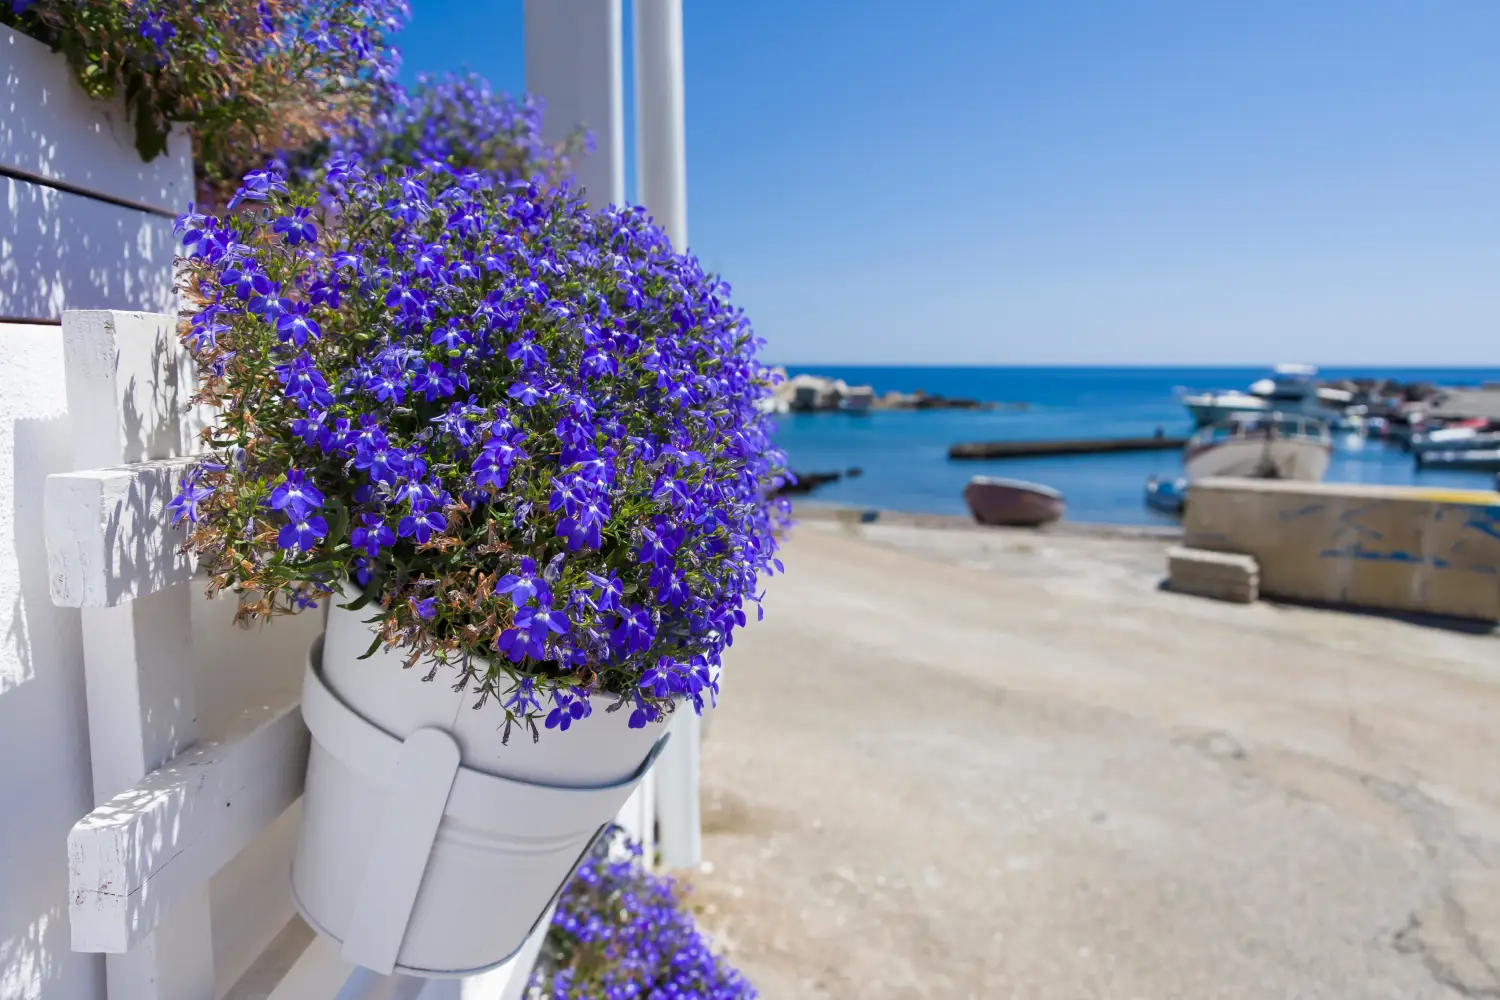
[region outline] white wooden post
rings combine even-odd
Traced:
[[[575,180],[584,190],[588,203],[596,208],[625,202],[624,160],[623,27],[621,0],[524,0],[526,82],[528,93],[545,101],[543,137],[552,142],[562,141],[581,125],[595,135],[595,153],[574,163]],[[648,864],[654,856],[655,772],[643,779],[615,820],[643,845]]]
[[[633,0],[637,175],[641,200],[678,252],[686,252],[687,241],[682,0]],[[676,868],[695,867],[702,862],[699,795],[700,718],[690,709],[679,712],[672,725],[672,736],[657,766],[656,815],[661,859],[664,866]]]
[[[685,252],[687,243],[683,28],[682,0],[633,0],[637,180],[640,200],[671,240],[674,250]]]
[[[179,582],[134,599],[136,579],[128,589],[81,609],[95,803],[103,806],[198,740],[188,584]],[[187,404],[194,385],[192,370],[169,317],[154,314],[95,311],[64,313],[63,330],[75,468],[86,470],[182,456],[194,447]],[[112,1000],[213,1000],[215,981],[208,886],[205,882],[180,896],[154,929],[127,951],[106,956],[107,990]],[[171,483],[162,482],[155,497],[136,496],[130,512],[139,523],[115,523],[116,531],[134,531],[140,558],[121,570],[147,572],[165,556],[159,522]]]
[[[524,30],[526,86],[529,93],[544,100],[543,137],[550,142],[562,141],[581,125],[593,133],[596,152],[574,163],[575,176],[593,207],[624,203],[624,145],[622,16],[620,0],[524,0]]]

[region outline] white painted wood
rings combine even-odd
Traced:
[[[178,308],[178,297],[173,284],[173,263],[178,244],[173,231],[173,220],[85,198],[12,178],[0,178],[0,316],[58,321],[65,309],[117,307],[169,312]]]
[[[382,977],[357,968],[340,954],[338,945],[327,938],[315,937],[300,920],[287,929],[266,956],[266,970],[254,970],[242,979],[223,1000],[343,1000],[373,1000],[391,996],[399,991],[415,993],[418,1000],[522,1000],[554,915],[550,910],[512,962],[485,973],[460,979],[422,980],[406,976]]]
[[[268,1000],[284,983],[288,989],[298,989],[295,979],[289,979],[298,963],[308,957],[308,951],[316,938],[315,932],[298,918],[291,918],[234,981],[221,992],[220,1000]],[[333,996],[339,987],[335,984],[320,992],[304,992],[305,995],[321,999]],[[338,959],[337,946],[326,943],[334,959]]]
[[[135,947],[182,902],[200,895],[208,880],[295,801],[301,790],[309,740],[295,701],[246,710],[237,733],[222,742],[202,743],[175,757],[134,787],[103,805],[75,826],[68,840],[74,948],[118,954]]]
[[[57,327],[0,324],[0,637],[0,789],[6,797],[0,804],[0,995],[7,1000],[101,1000],[104,989],[104,965],[93,956],[69,952],[64,842],[71,824],[93,807],[79,614],[75,609],[55,607],[49,599],[44,531],[44,482],[49,474],[70,470],[71,441],[64,382],[62,341]]]
[[[341,991],[354,971],[355,965],[341,956],[337,943],[320,936],[315,936],[279,984],[268,995],[266,1000],[321,1000],[342,995]]]
[[[65,607],[111,608],[190,581],[196,564],[192,554],[181,551],[189,524],[171,525],[167,506],[193,459],[169,459],[99,470],[50,476],[46,484],[46,528],[51,594],[55,604]]]
[[[615,823],[621,827],[631,839],[641,844],[643,852],[643,861],[649,867],[654,867],[657,847],[656,834],[657,773],[654,767],[642,780],[615,818]]]
[[[638,198],[669,237],[674,249],[681,253],[687,248],[687,227],[682,0],[633,0],[636,147]]]
[[[702,862],[699,787],[701,738],[699,717],[690,705],[679,708],[672,722],[672,735],[656,764],[658,841],[661,863],[665,868],[689,868],[698,866]]]
[[[94,101],[75,84],[65,60],[43,43],[5,27],[0,27],[0,164],[99,191],[123,199],[181,213],[194,197],[190,142],[185,129],[179,127],[169,139],[167,152],[148,163],[142,162],[134,147],[133,133],[120,100]]]
[[[176,908],[158,930],[129,953],[108,956],[106,963],[106,992],[110,1000],[212,1000],[213,969],[211,952],[201,949],[199,927],[210,919],[207,898],[202,896]]]
[[[75,468],[85,470],[198,454],[203,449],[199,435],[211,416],[203,407],[188,404],[197,387],[196,370],[191,354],[179,341],[176,318],[159,313],[112,310],[69,310],[63,317],[63,334],[71,415],[75,426]]]
[[[179,587],[133,602],[106,609],[89,609],[83,616],[83,641],[95,802],[100,805],[131,789],[143,777],[193,744],[199,738],[194,690],[187,589]]]
[[[581,125],[593,133],[596,153],[581,158],[573,165],[576,179],[594,208],[625,202],[622,21],[621,0],[524,0],[524,36],[527,92],[544,100],[543,138],[550,142],[560,142]]]
[[[253,840],[214,875],[209,884],[213,938],[213,957],[216,995],[223,996],[276,945],[278,937],[293,924],[305,926],[296,914],[290,891],[289,874],[300,823],[300,800],[256,834]]]
[[[378,828],[369,831],[372,842],[363,878],[341,952],[347,960],[385,975],[392,974],[460,763],[460,749],[451,735],[437,728],[421,728],[406,738],[392,774]]]
[[[189,586],[177,583],[135,600],[80,611],[95,802],[102,805],[131,788],[198,740]],[[63,338],[75,469],[179,456],[191,439],[177,422],[193,387],[184,380],[179,346],[159,317],[75,312],[63,315]],[[140,934],[127,935],[129,951],[106,956],[106,983],[112,1000],[212,1000],[214,991],[211,903],[205,875],[190,888],[176,871],[164,880],[174,891],[123,892],[125,918],[140,917]],[[161,554],[164,533],[148,520],[170,495],[162,481],[133,475],[119,496],[123,507],[114,527],[130,555],[145,561]],[[86,917],[88,903],[109,903],[104,894],[121,886],[97,878],[89,887],[101,892],[69,900],[76,947],[93,946],[96,929]],[[187,818],[167,811],[139,844],[163,872],[172,872],[174,856],[160,852],[161,842]],[[136,575],[117,563],[117,580]]]

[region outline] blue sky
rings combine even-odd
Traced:
[[[1266,363],[1496,365],[1500,359],[1500,5],[1494,0],[1259,0],[928,0],[924,3],[877,0],[685,0],[689,248],[732,283],[774,360],[792,363],[1135,364]],[[407,74],[473,68],[512,92],[524,85],[520,0],[412,0],[414,21],[401,38]]]

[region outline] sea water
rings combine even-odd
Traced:
[[[807,473],[862,469],[862,475],[818,488],[810,500],[915,512],[967,514],[961,491],[971,476],[982,474],[1040,482],[1063,491],[1069,520],[1129,524],[1171,523],[1171,519],[1144,506],[1145,481],[1152,475],[1170,479],[1183,472],[1179,450],[982,461],[949,461],[947,451],[954,442],[1010,439],[1096,438],[1191,434],[1192,423],[1178,397],[1178,391],[1244,389],[1269,372],[1256,368],[1181,368],[879,367],[821,366],[788,370],[842,378],[851,385],[872,385],[877,392],[923,390],[948,397],[967,397],[1001,404],[994,410],[875,411],[861,416],[842,412],[779,415],[777,439],[795,471]],[[1487,489],[1493,486],[1492,474],[1416,470],[1410,453],[1371,438],[1335,431],[1335,450],[1326,481]],[[1500,380],[1500,369],[1326,369],[1321,378],[1368,377],[1468,386]]]

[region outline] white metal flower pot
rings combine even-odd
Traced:
[[[463,977],[497,967],[517,952],[600,833],[627,800],[666,742],[666,721],[630,730],[628,707],[609,714],[613,696],[595,697],[591,714],[563,732],[549,730],[534,744],[528,732],[513,730],[508,744],[502,742],[503,713],[493,704],[474,711],[475,693],[453,689],[457,669],[424,683],[425,667],[403,668],[404,657],[383,648],[361,661],[373,638],[364,613],[331,607],[326,634],[311,650],[303,694],[303,714],[312,736],[299,843],[293,867],[293,894],[301,914],[316,931],[339,942],[345,958],[378,972],[433,977]]]

